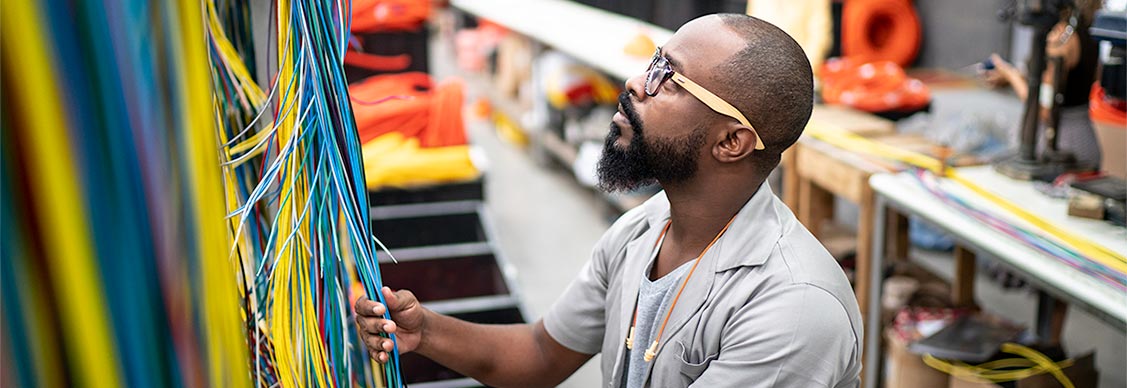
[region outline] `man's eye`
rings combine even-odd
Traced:
[[[666,89],[665,90],[673,93],[677,93],[681,88],[678,84],[671,79],[670,79],[663,83],[663,89]]]

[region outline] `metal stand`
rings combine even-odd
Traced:
[[[1046,38],[1054,25],[1058,22],[1061,10],[1065,8],[1064,1],[1054,0],[1033,0],[1021,3],[1023,7],[1019,11],[1019,22],[1034,28],[1031,45],[1031,51],[1026,78],[1028,87],[1024,105],[1019,153],[1011,158],[998,163],[995,167],[998,172],[1015,179],[1030,180],[1051,180],[1065,172],[1081,170],[1083,166],[1076,165],[1074,156],[1066,152],[1062,152],[1057,149],[1056,132],[1059,113],[1054,111],[1054,119],[1043,135],[1049,136],[1050,149],[1041,156],[1036,155],[1037,131],[1040,120],[1040,107],[1039,100],[1042,84],[1041,78],[1046,68]],[[1061,84],[1062,64],[1059,60],[1056,67],[1058,75],[1055,79]],[[1059,98],[1059,93],[1053,98]]]

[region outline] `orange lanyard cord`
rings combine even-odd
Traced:
[[[689,280],[694,273],[701,259],[726,231],[734,221],[736,215],[734,215],[725,226],[694,260],[693,265],[683,281],[668,310],[659,329],[657,336],[654,341],[644,354],[644,358],[646,362],[650,361],[656,356],[658,345],[674,309],[679,299]],[[632,348],[638,313],[637,299],[636,305],[629,334],[626,342],[628,350]],[[663,230],[661,235],[655,245],[655,250],[669,228],[672,222],[668,222]]]
[[[637,322],[638,313],[638,307],[637,305],[640,297],[640,293],[636,297],[634,315],[633,313],[632,321],[626,341],[626,345],[628,349],[632,349],[633,345],[634,333]],[[654,249],[657,249],[671,225],[671,221],[665,225],[654,245]]]

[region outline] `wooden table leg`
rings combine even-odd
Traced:
[[[909,221],[907,217],[889,208],[886,214],[886,224],[887,252],[885,257],[891,261],[898,260],[905,260],[908,258],[910,246],[909,235]]]
[[[816,237],[822,237],[822,226],[825,221],[833,216],[834,208],[834,197],[832,193],[819,186],[811,180],[800,178],[798,183],[799,193],[799,205],[798,220]]]
[[[956,307],[975,307],[974,297],[976,266],[976,258],[973,252],[960,246],[956,246],[954,251],[955,271],[952,290],[952,301]]]
[[[874,205],[874,191],[867,185],[862,188],[859,206],[859,217],[857,239],[857,249],[855,257],[854,289],[862,317],[866,315],[869,308],[880,308],[876,306],[869,306],[870,282],[879,282],[883,279],[871,279],[871,262],[875,224]]]
[[[1059,345],[1065,319],[1067,314],[1068,307],[1067,303],[1055,298],[1043,291],[1038,291],[1037,325],[1036,331],[1042,344],[1049,345]]]
[[[865,334],[865,343],[863,347],[862,386],[869,388],[882,388],[881,379],[883,358],[882,347],[883,328],[879,307],[880,303],[882,274],[886,249],[885,237],[889,235],[884,222],[873,223],[873,220],[886,220],[886,211],[890,210],[869,186],[865,185],[859,198],[860,214],[860,221],[858,238],[868,241],[867,248],[863,250],[859,247],[856,263],[855,292],[858,298],[858,304],[864,318]]]
[[[792,147],[783,152],[781,165],[783,166],[783,201],[791,210],[794,214],[798,214],[799,210],[799,176],[798,167],[796,163],[796,154],[795,147]]]

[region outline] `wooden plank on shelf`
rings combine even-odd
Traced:
[[[808,126],[817,127],[821,130],[832,130],[849,132],[864,136],[884,135],[896,133],[895,123],[889,120],[844,106],[816,104],[813,109]]]
[[[405,261],[426,260],[445,257],[459,257],[481,255],[489,254],[493,252],[493,247],[490,242],[484,241],[476,242],[428,246],[394,249],[393,253],[398,261]],[[385,254],[378,257],[380,263],[389,263],[393,262],[389,256]]]

